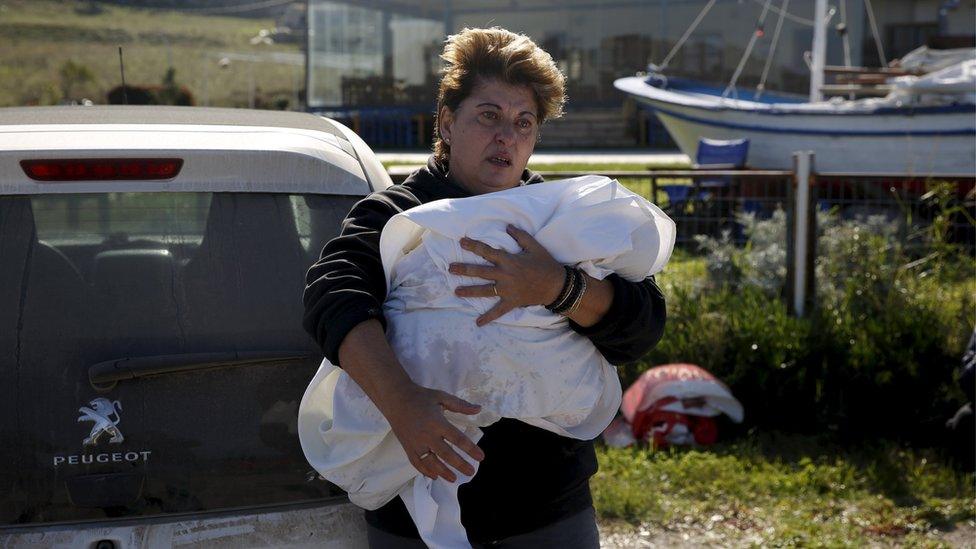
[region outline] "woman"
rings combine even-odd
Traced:
[[[407,376],[384,337],[385,278],[379,252],[379,235],[386,222],[397,213],[437,199],[467,197],[543,181],[525,168],[545,120],[561,115],[565,82],[549,55],[524,36],[496,29],[467,29],[449,38],[442,57],[447,63],[438,94],[435,154],[403,183],[374,194],[357,204],[346,218],[340,235],[326,245],[318,262],[308,271],[304,323],[332,363],[341,366],[380,409],[416,469],[430,478],[456,479],[449,466],[469,475],[473,469],[454,448],[481,462],[478,474],[459,491],[463,523],[473,543],[514,547],[598,547],[598,538],[588,481],[598,468],[592,443],[568,439],[506,418],[487,428],[477,446],[445,419],[444,411],[475,415],[479,407],[448,394],[418,386]],[[578,307],[568,315],[571,328],[590,339],[609,362],[616,364],[640,358],[661,336],[665,319],[664,298],[651,278],[634,284],[612,275],[601,281],[589,278]],[[488,260],[492,266],[453,265],[450,272],[484,279],[486,283],[457,289],[458,296],[497,297],[498,303],[476,321],[485,325],[517,307],[552,304],[564,292],[565,270],[528,234],[512,227],[511,234],[524,251],[513,255],[473,240],[461,240],[461,246]],[[399,499],[366,515],[371,547],[422,547],[414,526]]]

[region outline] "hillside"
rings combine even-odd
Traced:
[[[208,14],[233,14],[240,17],[256,17],[260,18],[275,17],[283,13],[288,4],[295,2],[297,0],[207,0],[205,5],[198,0],[100,0],[96,2],[86,2],[100,4],[112,4],[130,7],[169,9]]]
[[[167,9],[138,8],[99,3],[92,10],[90,1],[4,0],[0,6],[0,34],[7,42],[0,50],[0,106],[48,105],[86,98],[96,103],[106,103],[105,92],[120,83],[118,47],[123,46],[126,83],[132,85],[159,85],[170,65],[176,70],[176,81],[190,90],[198,105],[229,106],[248,106],[252,80],[258,105],[284,101],[294,102],[294,94],[304,86],[302,65],[241,61],[243,57],[285,53],[300,62],[301,49],[295,44],[252,45],[250,40],[262,30],[274,28],[274,19],[198,15]]]

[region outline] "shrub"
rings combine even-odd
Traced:
[[[94,75],[91,69],[85,65],[68,60],[60,67],[59,71],[62,99],[64,101],[69,101],[77,99],[76,94],[79,90],[94,81]]]
[[[153,90],[159,104],[167,105],[186,106],[193,106],[195,102],[193,95],[186,87],[178,84],[175,78],[175,68],[169,67],[164,76],[161,86]]]
[[[818,215],[818,256],[815,266],[817,293],[813,308],[803,320],[790,316],[780,295],[785,282],[785,215],[779,211],[766,221],[743,215],[739,220],[748,239],[745,247],[737,247],[726,234],[722,238],[698,237],[704,255],[704,277],[694,281],[670,279],[666,271],[660,278],[668,299],[669,317],[664,339],[642,362],[620,371],[626,383],[652,364],[691,362],[701,365],[725,381],[744,405],[748,423],[796,431],[835,430],[846,436],[884,435],[930,440],[963,399],[953,375],[974,322],[973,259],[962,247],[948,242],[946,224],[938,224],[939,215],[959,215],[943,205],[930,225],[910,227],[909,236],[924,245],[908,251],[899,237],[898,223],[908,223],[906,219],[891,221],[882,216],[847,219],[829,212]]]
[[[184,86],[179,85],[175,79],[175,69],[170,67],[165,74],[161,86],[147,86],[125,85],[125,96],[123,96],[123,89],[122,85],[112,88],[107,94],[107,100],[109,104],[149,105],[166,105],[189,106],[195,105],[195,99],[191,92]]]
[[[108,104],[113,104],[120,105],[124,104],[133,105],[153,105],[158,104],[158,100],[151,87],[130,85],[121,85],[114,87],[108,91],[106,97]]]

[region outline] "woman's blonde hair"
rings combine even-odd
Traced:
[[[561,116],[565,98],[565,79],[550,55],[526,36],[496,27],[482,29],[465,28],[460,32],[448,37],[441,57],[446,63],[439,86],[436,110],[437,117],[444,106],[455,112],[462,101],[469,96],[481,80],[496,80],[505,84],[527,86],[532,90],[538,109],[538,123]],[[437,161],[446,162],[450,155],[450,146],[442,140],[435,123],[434,154]]]

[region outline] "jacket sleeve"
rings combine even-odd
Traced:
[[[319,344],[328,360],[339,366],[338,352],[343,339],[358,323],[375,318],[385,326],[382,307],[386,292],[385,277],[379,250],[380,233],[388,220],[401,210],[391,199],[378,193],[357,202],[343,222],[340,234],[325,245],[319,259],[306,273],[306,286],[303,297],[304,306],[303,327]]]
[[[589,338],[596,347],[611,364],[618,365],[637,360],[656,345],[663,335],[666,318],[666,309],[664,297],[653,276],[638,282],[631,282],[612,273],[607,278],[614,286],[614,296],[610,308],[601,320],[589,327],[583,327],[573,321],[569,322],[571,328],[578,333]]]

